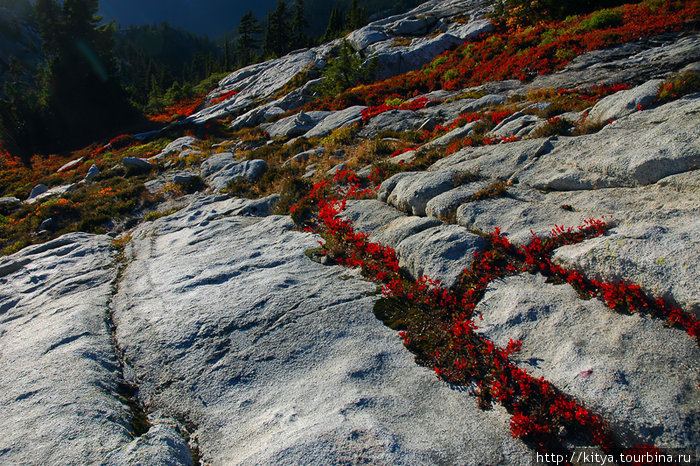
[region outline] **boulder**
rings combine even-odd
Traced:
[[[249,182],[255,182],[267,171],[268,167],[267,163],[263,160],[258,159],[254,160],[237,161],[232,153],[226,152],[211,155],[208,159],[203,162],[200,168],[202,175],[213,189],[218,190],[224,189],[229,182],[237,178],[243,178]]]
[[[503,138],[514,136],[520,137],[524,134],[528,133],[542,120],[533,115],[524,114],[520,112],[516,112],[515,114],[500,123],[492,130],[490,134],[496,137]]]
[[[140,170],[149,171],[156,167],[155,165],[146,159],[134,157],[124,157],[122,161],[123,165],[128,168],[132,168]]]
[[[455,286],[463,269],[470,267],[475,253],[485,250],[489,246],[482,237],[469,232],[457,225],[442,225],[425,229],[402,240],[396,248],[399,259],[399,265],[406,268],[415,279],[425,275],[432,279],[438,279],[447,289]]]
[[[54,231],[58,229],[58,223],[55,219],[51,217],[46,219],[42,221],[38,229],[40,231]]]
[[[437,218],[444,221],[455,220],[451,218],[455,215],[458,206],[470,200],[473,195],[488,186],[487,182],[480,181],[466,184],[455,188],[438,195],[429,200],[426,205],[426,214]]]
[[[112,283],[116,276],[109,238],[81,233],[72,233],[40,245],[30,246],[11,256],[0,259],[0,347],[0,362],[4,368],[0,380],[0,405],[4,408],[0,420],[0,464],[97,464],[134,440],[132,426],[133,416],[130,406],[126,404],[121,365],[111,339],[109,309]],[[139,451],[139,460],[149,464],[160,448]]]
[[[362,111],[367,107],[361,106],[352,106],[346,109],[334,112],[327,116],[310,130],[303,135],[307,138],[318,137],[323,137],[329,134],[336,129],[346,127],[362,121]]]
[[[387,130],[400,132],[417,129],[425,120],[425,117],[416,111],[406,110],[390,110],[374,117],[365,125],[359,133],[360,137],[371,138],[380,132]]]
[[[95,177],[96,175],[100,173],[99,167],[95,164],[92,164],[88,170],[85,176],[84,181],[88,181]]]
[[[320,111],[303,112],[281,119],[265,129],[271,138],[284,137],[291,137],[300,136],[310,130],[332,112]]]
[[[319,147],[305,151],[304,151],[293,156],[284,162],[282,166],[286,166],[292,163],[303,163],[308,161],[312,157],[316,157],[321,156],[326,153],[325,147]]]
[[[31,194],[29,199],[27,199],[26,203],[31,204],[53,197],[59,197],[66,193],[71,191],[75,188],[76,184],[72,182],[71,184],[58,186],[45,190],[39,185],[32,190],[33,193],[36,188],[41,193],[32,197]]]
[[[574,138],[564,137],[555,142],[552,150],[538,158],[535,162],[527,166],[517,175],[521,182],[537,188],[553,190],[575,190],[597,188],[629,186],[640,186],[655,182],[665,177],[695,169],[700,163],[700,140],[696,137],[700,132],[700,120],[692,116],[697,112],[700,104],[700,97],[696,94],[641,112],[636,112],[607,126],[597,133]]]
[[[495,107],[504,104],[506,101],[506,96],[499,94],[488,94],[476,99],[471,101],[465,104],[462,108],[461,113],[476,112],[485,108],[491,107]]]
[[[28,199],[29,200],[33,199],[42,194],[46,193],[49,189],[46,185],[42,184],[37,184],[39,185],[34,186],[31,191],[29,196]]]
[[[198,139],[192,136],[185,136],[174,140],[170,143],[158,154],[150,158],[149,160],[160,160],[166,156],[175,153],[180,153],[184,150],[189,148],[193,148],[199,142]]]
[[[447,170],[436,172],[423,172],[413,173],[409,176],[403,177],[399,179],[395,186],[391,191],[387,199],[387,203],[397,208],[410,214],[422,216],[426,215],[426,206],[429,200],[438,195],[453,188],[459,184],[458,176],[459,172],[455,170]]]
[[[620,91],[614,94],[608,96],[599,101],[590,111],[587,118],[590,121],[598,121],[605,122],[611,120],[616,120],[637,111],[639,107],[645,108],[653,104],[658,97],[658,91],[663,80],[658,79],[654,79],[632,89]]]

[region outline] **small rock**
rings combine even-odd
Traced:
[[[173,181],[175,184],[183,186],[186,185],[190,184],[193,178],[193,175],[188,173],[184,173],[182,174],[178,174],[174,176]]]
[[[347,164],[345,163],[341,163],[336,165],[327,172],[328,175],[334,175],[339,171],[345,170],[347,168]]]
[[[123,165],[128,168],[129,167],[145,170],[151,170],[155,167],[152,163],[145,159],[133,157],[123,157]]]
[[[49,189],[46,185],[42,184],[38,184],[32,189],[28,199],[32,199],[48,191]]]
[[[39,231],[50,231],[52,232],[58,229],[58,222],[53,218],[47,218],[41,223],[39,227]]]
[[[81,157],[77,159],[69,162],[65,164],[57,170],[57,173],[62,173],[60,172],[66,171],[75,167],[85,158]]]
[[[85,181],[88,181],[95,177],[100,171],[98,166],[94,164],[93,163],[87,172],[85,177]]]

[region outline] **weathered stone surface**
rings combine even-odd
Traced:
[[[37,184],[39,185],[34,186],[31,191],[28,199],[32,199],[48,191],[49,189],[46,185],[42,184]]]
[[[226,187],[229,182],[237,178],[243,178],[250,182],[254,182],[262,176],[268,168],[267,163],[263,160],[253,160],[237,161],[232,153],[228,152],[225,152],[212,155],[202,163],[201,168],[202,176],[207,179],[210,186],[216,190],[220,190]]]
[[[150,162],[146,159],[134,157],[124,157],[122,162],[125,167],[130,167],[143,170],[151,170],[156,166]]]
[[[475,253],[486,249],[487,244],[483,238],[469,232],[457,225],[442,225],[426,229],[408,237],[399,243],[396,248],[399,258],[399,265],[406,268],[416,278],[426,275],[430,278],[440,280],[444,286],[450,288],[456,285],[459,276],[463,269],[470,267]]]
[[[512,136],[516,136],[520,137],[525,134],[529,133],[541,119],[533,115],[524,114],[520,112],[517,112],[510,117],[504,120],[490,132],[494,136],[503,138]]]
[[[280,120],[269,126],[266,130],[271,138],[284,137],[293,137],[302,135],[310,130],[326,117],[330,114],[330,112],[320,111],[303,112]]]
[[[159,160],[170,154],[175,153],[179,153],[186,149],[194,147],[198,141],[195,137],[191,136],[185,136],[180,138],[176,139],[170,143],[158,154],[150,158],[150,160]]]
[[[74,233],[40,245],[28,247],[18,253],[0,260],[0,361],[3,371],[0,381],[0,405],[4,414],[0,417],[0,464],[85,464],[99,462],[112,450],[131,441],[129,408],[118,400],[121,371],[110,340],[110,332],[105,322],[110,295],[110,285],[115,276],[108,237]]]
[[[655,182],[665,177],[697,168],[700,163],[700,120],[694,116],[700,108],[700,97],[696,95],[670,102],[657,108],[634,113],[607,126],[595,134],[573,138],[561,138],[550,152],[538,158],[536,162],[527,166],[517,175],[521,182],[537,188],[560,190],[572,190],[611,187],[644,185]]]
[[[643,315],[623,315],[611,312],[599,299],[581,300],[571,286],[547,284],[542,276],[520,275],[493,282],[476,310],[483,318],[478,321],[479,331],[499,346],[505,347],[510,339],[522,339],[522,349],[513,359],[535,377],[544,377],[605,418],[624,443],[635,445],[642,441],[662,447],[694,448],[699,442],[700,422],[697,413],[698,400],[696,372],[689,361],[698,361],[700,353],[695,342],[680,330],[664,328],[662,322]]]
[[[684,309],[697,315],[699,311],[700,293],[694,284],[700,280],[699,270],[694,266],[700,259],[697,211],[700,207],[697,193],[700,186],[700,173],[696,171],[687,174],[674,176],[679,182],[669,179],[662,185],[655,185],[638,188],[614,188],[589,191],[541,193],[535,190],[509,186],[507,197],[478,201],[460,206],[457,211],[457,222],[461,225],[488,233],[498,226],[512,241],[524,244],[531,239],[531,231],[540,236],[547,235],[556,225],[576,227],[591,218],[612,220],[615,227],[605,236],[561,249],[555,255],[555,259],[568,267],[580,269],[590,277],[612,281],[624,280],[637,284],[656,297],[663,297],[677,303]]]
[[[304,250],[317,246],[316,236],[292,230],[291,220],[281,217],[254,218],[226,217],[223,213],[231,210],[230,200],[212,202],[204,199],[185,210],[141,227],[135,232],[129,254],[135,259],[127,268],[115,300],[116,337],[133,367],[134,378],[140,381],[140,396],[158,413],[176,412],[198,426],[194,434],[204,461],[216,464],[284,463],[313,460],[328,464],[351,458],[380,463],[443,461],[453,463],[529,463],[529,453],[524,446],[510,437],[507,418],[503,411],[479,412],[475,401],[437,381],[432,373],[415,365],[392,331],[384,327],[371,313],[376,286],[339,267],[322,266],[305,258]],[[454,413],[460,413],[460,429],[453,429]]]
[[[590,110],[587,119],[591,121],[603,121],[616,120],[637,111],[639,107],[645,108],[651,105],[658,97],[658,90],[663,80],[655,79],[629,90],[623,90],[602,99]]]
[[[334,112],[329,115],[304,135],[307,138],[326,136],[336,129],[346,127],[361,121],[362,117],[361,112],[367,107],[361,106],[353,106],[346,109]]]
[[[462,112],[475,112],[488,107],[492,107],[504,104],[506,100],[506,96],[499,94],[488,94],[469,102],[462,107]]]
[[[641,84],[651,79],[665,78],[668,73],[684,68],[688,64],[700,61],[700,33],[691,33],[683,37],[673,34],[648,38],[635,42],[586,53],[575,58],[560,71],[550,74],[539,76],[526,87],[530,89],[551,88],[549,89],[583,87],[604,84],[624,83]]]
[[[426,205],[426,214],[437,218],[441,220],[448,220],[455,214],[458,207],[463,203],[469,199],[480,190],[488,186],[488,182],[473,182],[455,188],[438,195],[429,200]]]
[[[700,257],[700,218],[691,214],[687,217],[682,218],[670,225],[649,222],[629,224],[615,229],[606,237],[595,238],[578,245],[567,246],[558,250],[555,256],[556,261],[570,268],[578,269],[591,277],[610,282],[617,282],[621,280],[633,281],[657,297],[662,297],[700,317],[700,295],[697,285],[699,277],[696,265]]]
[[[371,57],[376,58],[379,65],[378,78],[384,79],[418,69],[432,60],[441,53],[464,42],[464,40],[450,34],[443,33],[435,37],[423,37],[415,38],[408,47],[393,47],[391,41],[386,41],[368,46],[367,50]]]
[[[143,464],[147,461],[149,465],[162,466],[190,466],[194,464],[188,445],[174,428],[163,424],[154,426],[145,434],[137,438],[130,443],[111,453],[101,464],[105,466],[118,466],[130,464]]]
[[[409,110],[390,110],[374,117],[366,124],[359,133],[360,136],[370,138],[382,131],[387,130],[402,132],[418,128],[425,119],[420,113]]]
[[[438,195],[453,188],[459,184],[458,176],[460,171],[454,170],[446,170],[435,172],[414,172],[407,176],[400,177],[388,196],[387,202],[391,205],[410,214],[422,216],[426,214],[426,206],[429,200]]]
[[[501,179],[506,180],[517,177],[524,169],[531,166],[544,154],[552,150],[554,146],[550,140],[542,139],[532,139],[490,146],[474,147],[467,147],[433,164],[429,170],[433,171],[456,170],[476,174],[488,179]]]
[[[219,88],[213,92],[220,94],[230,90],[238,90],[239,92],[230,98],[200,111],[184,120],[188,122],[202,123],[213,118],[219,118],[231,113],[240,111],[248,107],[256,100],[271,96],[281,89],[295,76],[309,66],[316,66],[318,61],[326,56],[330,50],[329,43],[313,49],[297,51],[283,57],[252,65],[241,69],[224,78],[219,84]]]

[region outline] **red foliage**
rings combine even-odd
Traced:
[[[157,114],[148,115],[148,118],[152,121],[163,123],[170,123],[184,117],[192,115],[202,104],[205,93],[197,96],[185,99],[165,108]]]
[[[232,91],[225,92],[211,99],[211,105],[214,105],[222,102],[239,93],[235,90],[230,90]]]
[[[354,105],[380,106],[388,98],[413,96],[436,89],[455,89],[478,85],[488,81],[515,79],[525,80],[560,69],[580,54],[667,32],[681,30],[700,16],[700,7],[697,0],[685,0],[681,2],[664,2],[655,9],[644,3],[623,6],[615,9],[621,12],[623,20],[619,26],[588,31],[578,26],[590,16],[579,17],[570,22],[554,22],[526,28],[517,28],[479,38],[441,55],[421,70],[411,72],[369,85],[359,86],[342,93],[307,104],[306,110],[319,109],[339,110]],[[448,70],[450,79],[445,81]],[[563,50],[569,53],[556,53]]]
[[[363,122],[366,122],[373,117],[385,112],[396,109],[401,110],[417,110],[425,108],[429,101],[426,97],[421,97],[412,101],[403,103],[399,105],[391,105],[383,104],[366,108],[361,111]]]

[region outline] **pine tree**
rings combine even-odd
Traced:
[[[251,10],[241,18],[238,30],[239,36],[237,43],[237,53],[241,65],[245,66],[251,63],[254,52],[258,47],[261,41],[256,36],[262,32],[262,28]]]
[[[328,25],[325,33],[322,38],[322,42],[326,42],[330,40],[334,39],[342,35],[343,29],[344,29],[342,12],[338,7],[334,6],[331,12]]]
[[[230,42],[228,37],[226,37],[224,45],[224,50],[223,65],[224,71],[229,71],[231,68],[231,57]]]
[[[353,49],[347,40],[342,42],[338,56],[331,60],[324,71],[324,75],[327,79],[323,84],[325,94],[330,95],[338,94],[358,84],[371,82],[374,74],[378,65],[375,57],[364,64],[361,57]]]
[[[281,56],[291,50],[290,45],[291,33],[286,2],[283,0],[278,0],[276,9],[268,14],[268,18],[265,38],[264,49],[265,53],[270,56]]]
[[[292,23],[292,31],[295,48],[302,48],[307,46],[308,40],[304,32],[310,25],[306,17],[304,7],[304,0],[295,0],[295,14]]]
[[[364,8],[359,6],[358,0],[353,0],[351,6],[346,15],[345,28],[351,30],[359,29],[367,23],[367,18],[366,13]]]
[[[42,39],[45,62],[31,92],[25,92],[21,98],[15,97],[8,102],[0,102],[0,107],[7,107],[2,116],[3,138],[13,141],[17,153],[26,158],[31,156],[33,151],[55,151],[99,137],[134,118],[136,113],[118,79],[116,61],[113,55],[113,40],[114,24],[99,25],[101,18],[96,16],[99,7],[98,0],[37,0],[35,4],[35,14]]]

